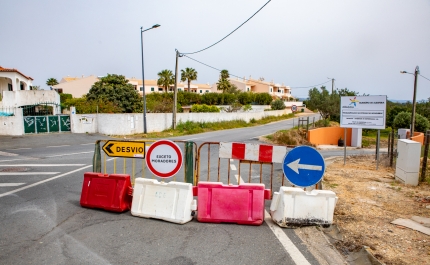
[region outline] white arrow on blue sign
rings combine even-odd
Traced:
[[[300,146],[296,147],[286,154],[283,163],[283,171],[286,178],[294,185],[302,187],[306,187],[314,185],[318,183],[322,178],[324,174],[325,170],[325,162],[321,154],[315,149],[311,147],[307,146]]]

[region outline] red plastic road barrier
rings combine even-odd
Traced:
[[[261,225],[264,220],[264,199],[270,199],[270,190],[265,188],[265,184],[254,184],[246,183],[238,185],[224,185],[220,182],[199,182],[197,187],[194,191],[194,195],[198,195],[197,219],[199,222],[222,223],[233,223],[251,225]]]
[[[123,212],[131,209],[132,189],[129,175],[123,174],[114,174],[110,175],[101,173],[85,172],[80,201],[82,207],[103,209],[115,212]]]

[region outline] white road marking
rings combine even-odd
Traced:
[[[25,184],[27,183],[0,183],[0,187],[7,187],[20,186]]]
[[[280,242],[289,255],[293,260],[296,264],[305,265],[311,264],[308,261],[300,251],[280,227],[273,222],[269,213],[265,210],[265,221],[266,223]]]
[[[45,156],[48,157],[53,157],[66,156],[80,154],[92,153],[95,151],[91,151],[87,152],[73,153],[65,154],[57,155],[49,156]]]
[[[0,156],[18,156],[18,154],[11,153],[5,152],[0,151]]]
[[[59,172],[0,172],[0,176],[15,175],[51,175],[61,173]]]
[[[27,157],[29,158],[16,159],[4,160],[0,160],[0,162],[16,161],[23,160],[36,160],[39,158],[35,158]]]
[[[306,265],[310,265],[309,261],[308,261],[300,251],[291,240],[278,225],[275,224],[271,218],[270,214],[269,214],[266,209],[264,213],[265,215],[265,222],[269,227],[274,234],[276,238],[280,241],[285,250],[295,263],[295,264]],[[240,183],[245,183],[243,179],[240,176]],[[239,176],[235,175],[237,182]]]
[[[6,149],[9,150],[20,150],[29,149],[33,149],[31,148],[17,148],[15,149]]]
[[[0,160],[0,162],[7,162],[14,161],[29,160],[35,160],[39,158],[33,158],[27,157],[29,158],[14,159]]]
[[[51,167],[62,166],[83,166],[86,164],[12,164],[8,165],[0,164],[0,167],[43,167],[47,166]]]
[[[195,138],[189,138],[183,141],[188,141],[198,139],[204,138],[202,137],[197,137]]]
[[[0,198],[8,195],[13,194],[20,191],[25,190],[32,187],[45,183],[70,174],[80,171],[87,168],[92,167],[92,165],[88,165],[88,166],[83,167],[75,170],[64,173],[54,177],[37,182],[20,188],[14,190],[1,194],[0,193]]]
[[[79,144],[82,145],[94,145],[96,143],[87,143],[85,144]]]
[[[60,145],[58,146],[47,146],[47,148],[51,148],[60,147],[71,146],[69,145]]]

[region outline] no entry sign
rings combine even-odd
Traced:
[[[181,168],[182,164],[182,152],[178,145],[173,142],[169,140],[159,140],[150,145],[147,151],[146,156],[146,163],[149,170],[155,175],[162,178],[168,178],[173,176],[178,173]]]

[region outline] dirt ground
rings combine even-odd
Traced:
[[[430,185],[425,183],[415,187],[402,184],[394,180],[395,169],[388,167],[388,159],[383,155],[377,171],[375,156],[365,156],[347,157],[345,166],[343,157],[335,159],[327,166],[324,178],[324,189],[334,191],[339,198],[334,212],[334,222],[338,227],[343,238],[334,244],[342,254],[358,251],[364,246],[368,246],[369,251],[381,262],[387,264],[430,264],[430,236],[402,226],[390,224],[393,220],[400,218],[408,219],[413,216],[430,217]]]

